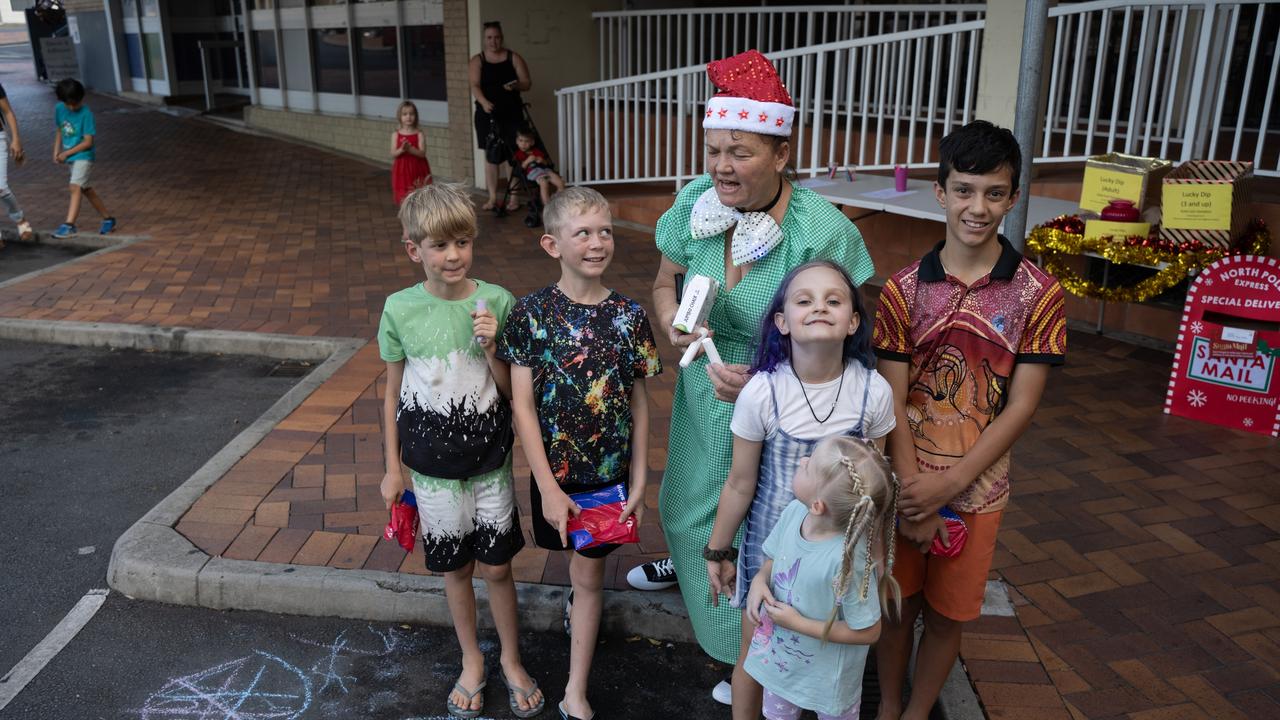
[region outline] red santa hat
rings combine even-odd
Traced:
[[[758,51],[750,50],[737,55],[709,63],[707,69],[709,78],[718,91],[707,103],[703,124],[704,129],[728,129],[788,137],[791,135],[795,109],[790,95],[782,84],[772,63]]]

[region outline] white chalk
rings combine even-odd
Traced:
[[[699,337],[690,344],[680,359],[679,366],[686,369],[693,361],[696,357],[699,348],[704,340],[708,339],[709,332],[705,326],[697,328],[696,333]]]
[[[483,312],[487,310],[487,301],[482,298],[476,299],[476,312]],[[486,345],[488,341],[487,338],[480,336],[475,336],[475,341],[480,345]]]
[[[709,364],[724,364],[713,342],[711,337],[706,337],[701,340],[704,352],[707,354]]]

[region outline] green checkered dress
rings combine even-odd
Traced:
[[[732,436],[730,429],[733,406],[717,400],[705,370],[705,355],[678,376],[673,404],[666,469],[661,487],[660,506],[662,522],[682,592],[699,643],[709,655],[727,664],[736,662],[741,637],[740,612],[722,599],[719,607],[711,606],[706,568],[700,552],[709,540],[721,490],[731,466]],[[755,264],[731,291],[721,291],[707,323],[715,332],[716,347],[726,363],[750,364],[763,315],[783,277],[796,266],[815,259],[830,259],[842,263],[859,286],[873,274],[873,265],[858,229],[828,201],[807,188],[795,186],[782,223],[783,241]],[[656,225],[656,244],[663,255],[688,269],[688,275],[703,274],[724,283],[725,235],[693,240],[689,229],[692,209],[698,197],[712,185],[709,175],[689,183]]]

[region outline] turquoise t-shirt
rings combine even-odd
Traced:
[[[75,111],[69,110],[64,103],[58,102],[55,108],[55,122],[61,136],[62,149],[69,149],[80,143],[86,135],[96,135],[96,128],[93,113],[84,103]],[[96,143],[95,137],[95,146],[70,156],[65,161],[69,163],[82,160],[92,161],[96,159],[95,149]]]
[[[471,313],[481,298],[497,319],[499,334],[516,299],[502,287],[474,279],[477,288],[469,297],[459,300],[445,300],[428,293],[421,282],[387,297],[378,332],[380,355],[387,362],[405,361],[396,417],[403,460],[414,472],[438,478],[465,479],[494,470],[505,465],[513,442],[510,402],[500,393],[492,377],[483,348],[474,339]]]
[[[839,716],[860,701],[863,674],[869,646],[827,642],[775,626],[771,634],[765,634],[758,629],[753,638],[744,666],[747,672],[771,692],[802,708]],[[801,524],[807,514],[806,505],[795,499],[785,509],[763,545],[764,554],[773,559],[770,587],[775,598],[792,606],[804,616],[826,622],[835,604],[834,581],[842,563],[843,536],[817,542],[808,541],[801,536]],[[852,630],[872,627],[881,617],[875,577],[871,578],[867,600],[858,599],[867,544],[864,537],[854,549],[853,576],[841,605],[842,618]]]

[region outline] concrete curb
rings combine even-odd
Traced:
[[[0,232],[0,238],[7,244],[34,245],[45,245],[55,247],[63,247],[89,249],[100,249],[131,244],[138,241],[151,239],[149,235],[127,235],[114,233],[107,235],[87,233],[65,238],[57,238],[50,232],[35,231],[33,239],[24,241],[20,238],[15,230],[5,229]]]
[[[982,707],[961,661],[957,660],[950,672],[939,695],[937,706],[942,720],[984,720],[987,716]]]
[[[365,340],[342,338],[311,338],[287,335],[140,325],[0,318],[0,339],[96,347],[108,347],[155,351],[259,356],[282,360],[326,361],[349,350],[343,361],[365,344]],[[319,367],[297,386],[308,385],[307,381],[316,376]]]

